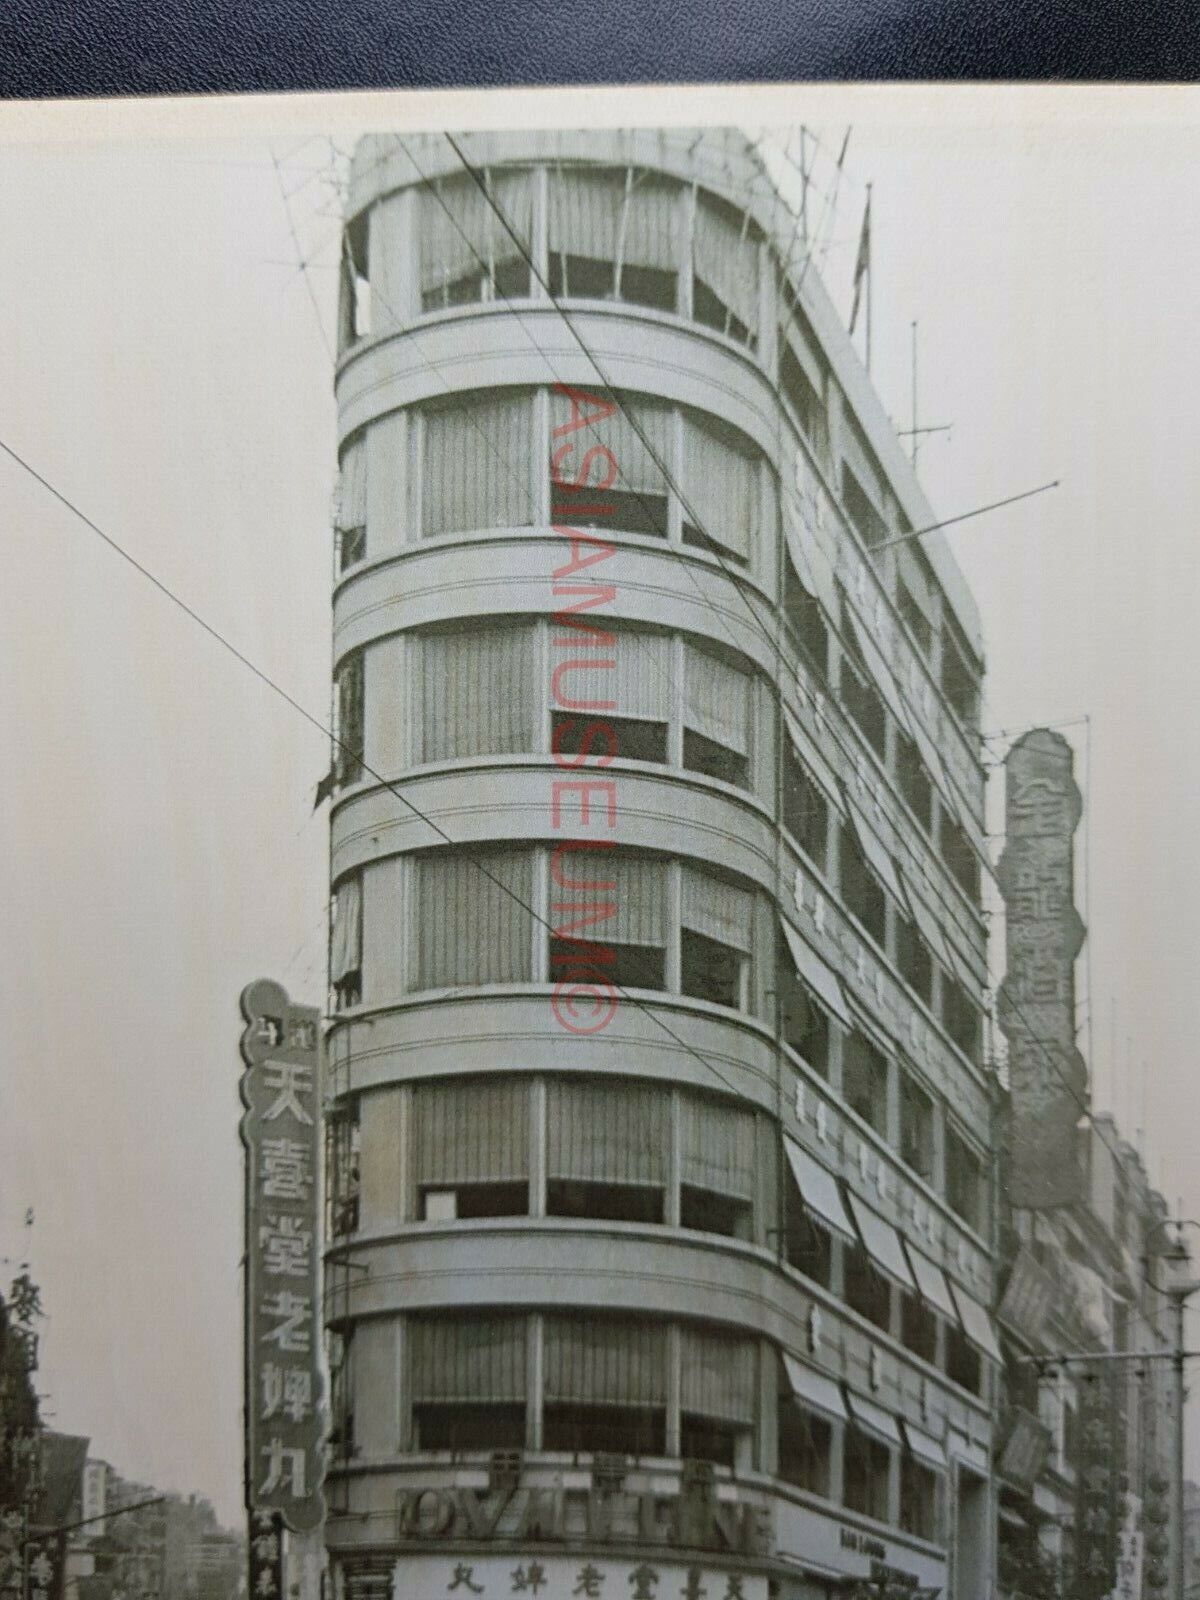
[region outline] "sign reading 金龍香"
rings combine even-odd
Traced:
[[[1007,1041],[1011,1098],[1010,1199],[1014,1207],[1047,1208],[1068,1203],[1080,1197],[1082,1178],[1076,1147],[1076,1126],[1086,1106],[1087,1070],[1076,1043],[1074,963],[1083,942],[1084,928],[1074,903],[1073,842],[1081,811],[1081,795],[1074,781],[1072,749],[1061,734],[1038,728],[1017,739],[1006,757],[1006,841],[997,872],[1006,908],[1006,973],[999,995],[998,1021]]]
[[[293,1532],[310,1532],[322,1521],[319,1343],[320,1338],[318,1209],[320,1014],[316,1008],[293,1005],[281,985],[260,979],[244,989],[240,1003],[247,1026],[241,1039],[243,1116],[240,1130],[246,1153],[245,1266],[245,1461],[247,1511],[266,1515],[277,1512]]]

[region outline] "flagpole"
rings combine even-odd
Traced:
[[[866,269],[866,368],[869,377],[871,370],[873,269],[873,248],[872,253],[868,258]],[[867,199],[866,206],[866,214],[870,219],[872,186],[869,181],[866,186]],[[873,247],[873,240],[869,240],[869,248]]]

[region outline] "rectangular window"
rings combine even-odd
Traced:
[[[890,1331],[891,1286],[888,1279],[874,1266],[864,1250],[857,1246],[847,1247],[843,1250],[844,1298],[848,1306],[884,1332]]]
[[[887,715],[882,697],[865,670],[851,663],[849,657],[843,656],[841,667],[841,697],[847,712],[871,747],[882,760],[886,759],[886,737]]]
[[[523,1215],[528,1213],[529,1145],[529,1089],[526,1080],[516,1076],[481,1079],[456,1079],[418,1083],[413,1090],[413,1147],[416,1185],[423,1200],[422,1213],[428,1220]]]
[[[336,527],[339,574],[366,557],[367,549],[367,440],[365,429],[348,443],[342,453],[339,473]]]
[[[855,1427],[846,1428],[844,1450],[844,1503],[846,1508],[882,1522],[888,1520],[888,1504],[890,1465],[890,1451],[887,1445]]]
[[[755,1417],[756,1347],[752,1341],[713,1330],[685,1326],[681,1331],[681,1454],[685,1459],[704,1460],[731,1467],[742,1464],[738,1457],[749,1449]]]
[[[758,536],[760,517],[759,457],[754,445],[742,433],[717,419],[689,411],[684,411],[683,543],[710,550],[713,543],[743,563],[750,561]]]
[[[783,817],[784,825],[808,857],[823,870],[826,862],[826,848],[829,807],[824,795],[793,748],[789,740],[785,740],[783,755]]]
[[[921,1359],[931,1364],[936,1361],[937,1337],[937,1317],[920,1298],[906,1291],[901,1291],[901,1340],[905,1347]]]
[[[587,1079],[554,1079],[547,1084],[547,1136],[548,1214],[561,1216],[592,1217],[659,1224],[663,1221],[669,1140],[667,1095],[660,1087],[616,1080],[598,1082]]]
[[[896,601],[900,615],[924,655],[928,657],[932,651],[933,632],[932,625],[925,612],[903,580],[898,577]]]
[[[842,461],[842,496],[847,515],[868,549],[873,549],[887,539],[888,531],[883,518],[848,464]]]
[[[572,614],[565,611],[552,618],[552,645],[557,663],[551,682],[552,750],[563,755],[575,755],[584,749],[589,763],[618,758],[666,763],[668,751],[668,726],[671,713],[671,638],[668,634],[625,625],[609,626],[607,618],[590,622],[587,610]],[[601,637],[593,639],[588,631],[598,627]],[[586,709],[611,704],[612,711]]]
[[[750,892],[686,864],[683,869],[683,891],[681,945],[681,993],[739,1009],[745,1008],[754,903]]]
[[[896,919],[896,961],[904,980],[927,1005],[931,1004],[933,967],[929,950],[915,924],[899,914]]]
[[[333,921],[330,944],[330,976],[334,991],[336,1008],[340,1010],[361,1003],[362,994],[362,873],[354,873],[341,880],[335,892]]]
[[[788,1264],[807,1278],[827,1289],[831,1287],[832,1241],[829,1230],[814,1220],[804,1203],[790,1167],[785,1178],[785,1250]]]
[[[930,1181],[933,1176],[934,1136],[933,1129],[934,1117],[932,1100],[913,1080],[907,1073],[902,1073],[900,1089],[900,1155],[905,1164],[924,1180]]]
[[[489,755],[533,752],[535,741],[534,632],[532,624],[518,620],[478,623],[445,631],[433,629],[418,636],[419,656],[420,713],[417,730],[417,764]]]
[[[520,849],[452,849],[432,851],[415,859],[416,882],[414,935],[417,989],[430,989],[531,981],[532,975],[532,852]]]
[[[795,642],[807,662],[822,682],[827,682],[829,666],[829,631],[824,612],[819,601],[802,582],[789,555],[785,557],[784,588],[784,615]],[[818,552],[815,559],[823,559]]]
[[[974,1062],[979,1058],[981,1043],[982,1019],[978,1007],[958,981],[944,973],[942,984],[942,1019],[947,1032],[957,1047]]]
[[[424,537],[531,525],[533,518],[531,463],[533,448],[533,397],[529,391],[494,389],[465,392],[423,409],[424,449],[421,532]]]
[[[526,1320],[523,1316],[491,1315],[412,1317],[408,1329],[412,1355],[414,1449],[477,1451],[524,1447],[525,1426],[526,1366]]]
[[[781,1025],[784,1040],[821,1077],[827,1080],[829,1063],[829,1020],[825,1011],[815,1000],[797,975],[788,950],[784,948],[778,952],[777,981],[780,991]]]
[[[941,857],[951,875],[973,902],[977,904],[980,894],[980,878],[978,858],[972,845],[965,832],[946,810],[942,808],[939,824],[939,845]]]
[[[900,1477],[900,1527],[912,1535],[934,1542],[938,1535],[937,1506],[938,1474],[906,1451],[901,1456]]]
[[[673,410],[665,403],[631,393],[588,388],[584,410],[594,420],[560,441],[551,438],[551,523],[556,527],[602,529],[667,538],[669,530],[668,480],[672,461]],[[569,416],[569,400],[557,393],[551,399],[551,430]],[[592,458],[592,474],[601,483],[611,479],[611,487],[601,488],[589,478],[578,484],[589,451],[602,447]],[[615,408],[604,415],[600,402],[608,402]]]
[[[421,298],[423,312],[474,302],[529,297],[531,277],[533,173],[526,169],[483,169],[483,189],[472,174],[462,173],[436,180],[418,190]]]
[[[746,212],[706,191],[697,192],[693,243],[693,314],[696,320],[753,349],[757,346],[759,230]]]
[[[810,1493],[828,1498],[830,1490],[830,1470],[832,1430],[829,1422],[800,1406],[789,1393],[781,1393],[778,1402],[778,1475],[782,1480]]]
[[[592,980],[605,979],[616,988],[664,989],[666,981],[666,863],[659,858],[608,851],[575,851],[565,848],[551,854],[550,918],[553,930],[550,946],[551,981],[567,981],[573,976]]]
[[[608,713],[574,715],[556,711],[552,718],[552,750],[557,754],[575,756],[585,754],[589,762],[617,759],[666,764],[668,752],[668,723],[621,718]]]
[[[946,1128],[946,1199],[948,1204],[961,1219],[978,1232],[983,1232],[984,1169],[982,1161],[953,1128]]]
[[[842,901],[846,907],[880,948],[884,948],[886,943],[886,901],[885,892],[864,859],[853,831],[849,824],[843,823],[840,828],[840,843],[839,858]]]
[[[360,1158],[361,1138],[359,1104],[355,1101],[339,1103],[325,1118],[326,1198],[326,1225],[329,1238],[341,1238],[358,1230],[360,1215]]]
[[[666,1329],[660,1324],[600,1315],[587,1317],[551,1315],[545,1320],[543,1441],[545,1450],[661,1455],[665,1452],[666,1370]]]
[[[902,795],[927,835],[931,832],[933,821],[933,785],[915,742],[901,730],[897,728],[897,777]]]
[[[794,353],[781,329],[779,367],[780,391],[793,412],[801,431],[808,439],[815,441],[823,435],[823,406],[820,396],[801,363]]]
[[[981,1355],[959,1328],[947,1322],[946,1329],[946,1372],[950,1379],[977,1396],[982,1389],[983,1364]]]
[[[887,1100],[888,1066],[885,1056],[858,1031],[845,1035],[843,1050],[843,1075],[842,1098],[878,1134],[887,1135]]]
[[[684,766],[745,788],[748,784],[752,681],[751,675],[713,652],[687,644],[685,654]]]
[[[334,766],[338,784],[343,786],[360,781],[364,775],[365,711],[365,684],[363,651],[357,650],[345,659],[337,676],[337,742]]]
[[[677,205],[679,185],[638,168],[553,167],[549,173],[549,243],[550,289],[555,298],[618,299],[660,310],[675,311],[677,298]]]
[[[757,1166],[754,1115],[718,1099],[687,1092],[681,1102],[681,1226],[747,1240],[752,1236],[754,1192]]]
[[[947,700],[958,717],[969,729],[977,727],[979,708],[979,678],[982,670],[972,663],[966,646],[958,639],[949,618],[945,619],[942,635],[941,686]]]

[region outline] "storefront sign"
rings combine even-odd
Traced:
[[[245,1067],[240,1089],[246,1110],[240,1127],[245,1150],[246,1505],[249,1513],[279,1513],[292,1531],[310,1531],[322,1521],[321,1469],[318,1172],[320,1015],[318,1009],[293,1005],[281,985],[260,979],[243,990],[241,1008],[248,1025],[240,1042]]]
[[[1045,1465],[1051,1443],[1049,1431],[1038,1418],[1026,1411],[1018,1409],[1014,1414],[1008,1435],[1000,1455],[999,1473],[1006,1481],[1028,1492],[1039,1477]]]
[[[463,1555],[404,1557],[397,1570],[394,1592],[406,1600],[499,1600],[516,1595],[532,1600],[768,1600],[767,1578],[761,1575],[700,1565],[670,1564],[649,1560],[612,1560],[601,1554],[568,1558],[517,1551],[502,1557]]]
[[[1074,964],[1085,934],[1074,900],[1073,838],[1081,813],[1081,795],[1074,781],[1071,745],[1059,734],[1039,729],[1021,736],[1006,756],[1006,842],[997,873],[1006,906],[1006,975],[999,994],[999,1023],[1007,1041],[1011,1102],[1010,1200],[1018,1208],[1049,1208],[1079,1199],[1082,1183],[1075,1130],[1086,1104],[1087,1070],[1076,1044]]]
[[[1123,1455],[1115,1364],[1099,1362],[1077,1373],[1077,1422],[1080,1447],[1077,1469],[1075,1531],[1075,1580],[1071,1600],[1109,1600],[1118,1576],[1118,1545],[1127,1487],[1119,1470]]]
[[[403,1490],[397,1504],[397,1536],[404,1541],[504,1541],[516,1544],[593,1541],[757,1555],[769,1554],[772,1530],[770,1507],[764,1503],[719,1501],[708,1485],[687,1485],[677,1494],[509,1486],[490,1490],[460,1487]]]
[[[997,1310],[999,1320],[1033,1344],[1037,1343],[1059,1287],[1054,1278],[1038,1261],[1027,1245],[1021,1245],[1009,1274],[1005,1290]]]

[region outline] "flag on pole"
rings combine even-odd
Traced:
[[[854,271],[853,290],[853,300],[849,324],[849,333],[853,334],[859,309],[864,280],[870,269],[871,194],[869,187],[867,197]]]

